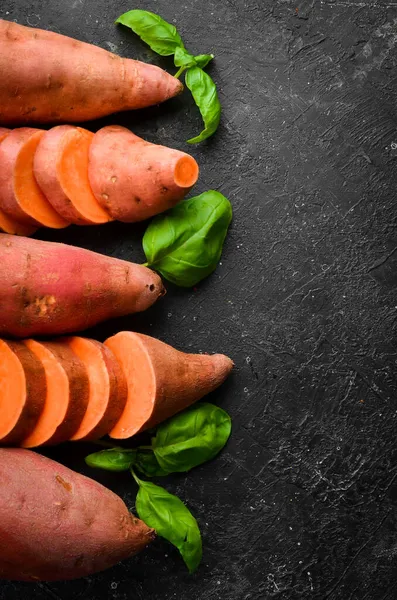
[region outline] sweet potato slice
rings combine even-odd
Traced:
[[[128,392],[126,380],[119,364],[110,350],[102,344],[96,341],[79,337],[72,337],[64,340],[84,364],[88,373],[89,385],[89,396],[87,409],[79,428],[70,440],[93,440],[98,439],[108,434],[118,421],[125,407]]]
[[[13,219],[3,211],[0,208],[0,230],[6,233],[19,235],[28,236],[34,233],[37,229],[37,227],[22,224]],[[6,128],[0,127],[0,144],[10,132],[10,130]]]
[[[27,225],[44,226],[57,229],[66,227],[69,223],[62,219],[47,200],[36,182],[33,171],[33,161],[35,152],[44,131],[31,128],[20,128],[13,131],[7,135],[0,145],[0,208],[12,218]]]
[[[34,158],[34,171],[36,179],[42,191],[57,212],[68,222],[80,225],[101,224],[112,220],[111,216],[104,210],[96,199],[91,189],[88,177],[88,168],[89,150],[94,134],[84,129],[66,125],[62,125],[51,129],[42,136]]]
[[[16,220],[12,218],[0,209],[0,230],[5,233],[13,235],[27,236],[31,235],[37,231],[37,226],[29,225],[17,222]]]
[[[34,428],[38,421],[43,410],[46,393],[46,379],[44,369],[41,363],[29,349],[20,342],[7,342],[0,339],[0,444],[5,445],[18,445]]]
[[[86,411],[88,403],[89,386],[87,373],[84,365],[66,344],[62,342],[49,342],[41,343],[30,339],[23,341],[26,345],[42,363],[46,374],[47,391],[44,409],[33,432],[22,441],[22,446],[28,448],[44,445],[52,445],[69,440],[75,433],[79,427]]]
[[[116,126],[106,126],[96,133],[90,147],[89,170],[89,178],[92,190],[97,200],[114,219],[125,222],[135,222],[147,219],[172,207],[180,201],[197,181],[199,173],[198,165],[194,158],[184,152],[147,142],[140,138],[124,127]]]
[[[123,369],[128,387],[128,397],[126,406],[120,419],[109,435],[117,439],[124,439],[156,425],[192,404],[221,385],[233,369],[233,362],[226,356],[219,354],[213,355],[185,354],[158,340],[142,334],[127,332],[121,332],[106,340],[105,344],[113,353]]]

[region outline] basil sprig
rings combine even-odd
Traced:
[[[187,200],[179,204],[172,209],[154,218],[147,228],[143,238],[143,247],[147,260],[146,265],[160,273],[168,280],[181,287],[191,287],[195,285],[214,271],[221,257],[223,245],[232,217],[232,208],[230,202],[219,192],[211,190],[198,196]]]
[[[220,121],[221,107],[215,83],[203,70],[214,57],[213,53],[194,56],[187,51],[180,35],[174,26],[164,20],[159,16],[149,11],[139,10],[131,10],[120,16],[115,22],[128,27],[142,39],[156,53],[163,56],[174,55],[174,65],[179,68],[175,75],[178,79],[186,71],[186,85],[191,92],[202,116],[205,125],[204,130],[198,135],[186,141],[191,144],[199,143],[213,135],[217,129]]]
[[[139,518],[152,528],[156,530],[157,534],[166,539],[177,547],[190,573],[194,572],[200,564],[202,557],[202,542],[198,523],[184,503],[176,496],[171,494],[165,489],[150,482],[139,479],[132,469],[132,475],[140,487],[136,498],[136,508]]]
[[[141,480],[136,473],[136,470],[148,477],[165,476],[171,473],[186,472],[199,465],[214,458],[226,444],[231,432],[231,418],[223,409],[211,404],[202,402],[195,405],[176,415],[159,426],[151,440],[151,445],[132,449],[115,448],[103,450],[86,457],[86,463],[91,467],[111,471],[130,471],[139,486],[136,502],[136,508],[139,516],[149,527],[153,527],[159,535],[165,538],[178,548],[190,572],[196,569],[202,557],[202,545],[200,532],[196,521],[182,501],[170,494],[166,490],[147,481]]]

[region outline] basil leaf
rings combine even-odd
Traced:
[[[146,231],[143,238],[143,247],[146,257],[148,266],[159,272],[168,280],[178,285],[185,287],[193,286],[214,271],[221,256],[223,245],[232,216],[232,208],[230,202],[219,192],[211,190],[181,203],[169,211],[153,219]]]
[[[190,573],[194,572],[200,564],[202,557],[202,543],[200,531],[196,520],[182,501],[162,488],[149,482],[136,479],[139,485],[139,489],[136,500],[136,509],[139,517],[150,527],[155,529],[158,535],[166,539],[177,547]]]
[[[122,448],[115,448],[103,450],[89,455],[84,459],[87,465],[93,468],[103,469],[108,471],[119,472],[127,471],[134,465],[136,457],[136,450],[126,450]]]
[[[163,56],[173,55],[177,48],[184,48],[183,42],[175,27],[164,20],[159,16],[151,12],[143,10],[132,10],[125,13],[118,18],[116,22],[131,28],[144,42],[148,44],[153,51]]]
[[[174,62],[175,66],[187,68],[192,66],[196,66],[196,61],[194,56],[190,54],[183,48],[178,47],[175,51],[174,58]]]
[[[183,48],[177,47],[174,56],[174,62],[175,66],[187,68],[191,67],[196,66],[203,68],[214,58],[214,54],[205,54],[194,56],[189,53]]]
[[[217,92],[216,86],[212,78],[199,67],[192,67],[187,70],[185,80],[186,85],[190,90],[193,96],[195,102],[199,109],[203,119],[205,127],[203,131],[197,136],[186,141],[191,144],[198,143],[208,138],[215,133],[219,125],[221,113],[221,107]]]
[[[138,450],[134,467],[142,473],[148,477],[167,476],[170,472],[170,471],[163,469],[159,464],[155,455],[152,451],[148,451]]]
[[[225,445],[231,433],[231,420],[229,415],[222,409],[210,403],[200,403],[178,414],[158,427],[156,435],[152,440],[152,447],[158,462],[162,468],[171,472],[185,472],[215,457]]]
[[[201,54],[203,55],[198,55],[194,57],[195,63],[197,67],[203,68],[208,65],[209,62],[214,58],[214,54]]]

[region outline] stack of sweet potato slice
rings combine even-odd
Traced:
[[[218,387],[228,376],[233,366],[232,360],[222,354],[204,355],[185,354],[160,341],[145,335],[131,332],[121,332],[102,343],[81,337],[62,338],[55,341],[0,341],[0,444],[26,447],[28,448],[74,440],[96,440],[107,434],[116,439],[126,439],[141,431],[152,427],[195,402]]]
[[[40,129],[25,127],[12,130],[0,128],[0,229],[9,234],[30,235],[40,227],[60,229],[72,224],[81,225],[101,224],[114,220],[133,222],[144,220],[170,208],[180,201],[197,181],[199,170],[195,159],[183,152],[147,142],[121,126],[107,126],[94,134],[84,128],[68,125],[61,125],[46,131]]]

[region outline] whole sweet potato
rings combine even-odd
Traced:
[[[20,337],[28,337],[34,335],[49,335],[82,330],[107,319],[145,310],[165,292],[160,277],[145,267],[71,246],[4,234],[0,234],[0,305],[0,333]]]
[[[121,111],[140,108],[160,103],[181,92],[183,88],[181,82],[156,66],[129,59],[124,59],[101,48],[56,33],[23,26],[12,22],[0,20],[0,123],[8,125],[67,121],[72,122],[86,121]]]
[[[130,513],[122,500],[112,492],[96,482],[32,451],[20,449],[0,449],[0,479],[2,487],[0,498],[0,580],[43,581],[68,580],[83,577],[106,569],[142,550],[154,537],[154,532]]]

